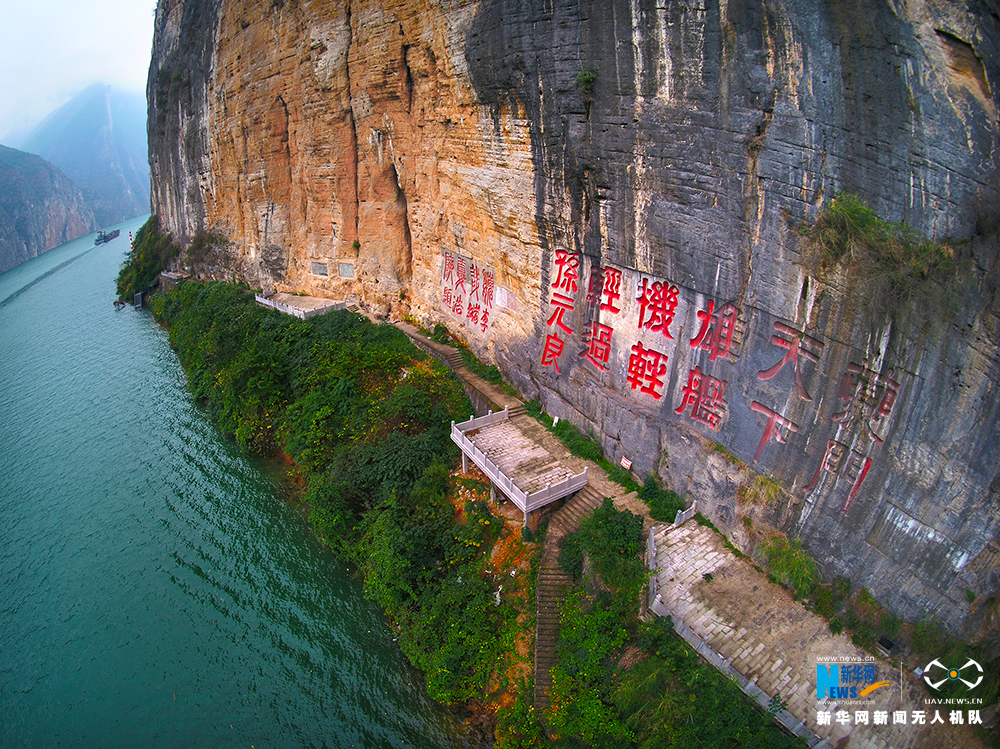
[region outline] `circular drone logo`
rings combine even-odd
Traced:
[[[932,689],[938,689],[947,681],[962,681],[970,690],[979,685],[983,678],[983,670],[980,664],[974,660],[970,659],[960,668],[947,668],[939,661],[935,659],[924,668],[924,680]],[[961,677],[964,671],[969,676],[974,675],[973,671],[978,671],[978,677],[973,682]],[[938,680],[932,682],[932,678]]]

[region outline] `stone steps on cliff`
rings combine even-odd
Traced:
[[[560,623],[560,607],[573,578],[558,565],[559,546],[562,539],[578,530],[582,521],[592,513],[603,501],[604,497],[592,485],[587,485],[568,500],[551,518],[546,536],[536,584],[536,615],[534,705],[539,714],[549,707],[552,684],[551,669],[557,664]]]

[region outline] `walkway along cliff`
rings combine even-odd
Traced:
[[[654,471],[681,494],[698,495],[699,507],[737,546],[749,546],[744,519],[800,537],[828,579],[845,575],[904,619],[934,617],[966,639],[996,641],[1000,407],[994,393],[998,372],[998,101],[1000,18],[994,3],[796,2],[667,3],[621,2],[347,2],[160,0],[147,93],[153,210],[163,230],[195,242],[177,266],[205,278],[242,279],[257,287],[359,301],[380,312],[446,324],[544,410],[597,434],[607,455],[630,460],[638,475]],[[890,223],[864,225],[912,253],[879,266],[850,243],[825,254],[808,229],[839,204]],[[768,502],[752,500],[757,475],[780,487]]]

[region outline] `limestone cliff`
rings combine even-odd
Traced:
[[[52,164],[35,155],[0,146],[0,274],[48,250],[96,229],[96,221],[78,186]]]
[[[176,236],[211,231],[230,240],[212,253],[186,259],[197,273],[337,298],[355,295],[377,309],[447,324],[549,411],[599,435],[608,456],[631,459],[638,474],[656,470],[746,548],[753,544],[742,517],[801,536],[828,576],[846,574],[905,618],[933,615],[967,635],[989,632],[997,575],[1000,415],[993,391],[998,374],[997,244],[977,235],[995,231],[1000,195],[997,157],[1000,11],[993,0],[885,2],[774,0],[678,3],[503,0],[386,3],[288,0],[159,0],[148,89],[153,210]],[[951,241],[968,261],[954,281],[956,304],[904,307],[864,302],[850,265],[824,266],[798,232],[840,191],[862,196],[884,220],[907,222],[928,238]],[[755,473],[772,476],[785,490],[774,504],[750,501]]]

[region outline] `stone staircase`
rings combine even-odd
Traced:
[[[445,357],[448,365],[452,370],[457,372],[460,369],[464,369],[464,362],[459,351],[453,348]]]
[[[534,691],[534,705],[539,714],[549,707],[552,684],[550,669],[556,664],[560,623],[559,606],[572,579],[558,564],[559,548],[562,539],[578,530],[581,522],[602,504],[604,497],[592,485],[587,485],[566,502],[550,519],[539,567],[536,588],[536,625]]]

